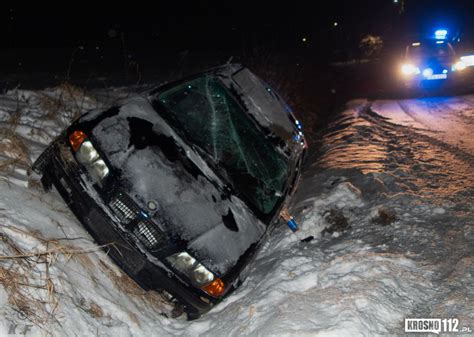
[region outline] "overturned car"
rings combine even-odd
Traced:
[[[77,217],[99,244],[108,245],[109,256],[143,288],[159,291],[192,319],[197,318],[233,291],[245,278],[249,265],[267,235],[279,220],[279,214],[286,206],[297,185],[306,146],[300,123],[278,94],[246,68],[239,65],[226,65],[175,82],[166,84],[117,102],[108,109],[90,111],[74,122],[38,158],[31,169],[40,175],[45,190],[54,186]]]

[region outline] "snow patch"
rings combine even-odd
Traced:
[[[348,221],[349,227],[353,216],[353,208],[360,208],[364,206],[361,196],[361,192],[349,182],[344,182],[339,184],[331,192],[301,201],[305,203],[312,201],[312,206],[302,210],[300,216],[301,220],[301,237],[319,236],[322,231],[333,225],[332,223],[328,222],[328,212],[335,209],[341,211],[344,216]]]

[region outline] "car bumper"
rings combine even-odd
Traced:
[[[78,173],[80,169],[68,147],[64,146],[63,140],[58,140],[52,146],[48,154],[48,164],[44,166],[42,181],[43,185],[47,188],[54,185],[69,207],[97,242],[101,245],[107,245],[108,254],[114,261],[118,265],[145,290],[167,291],[173,297],[188,315],[188,319],[194,319],[210,310],[219,300],[195,292],[185,285],[169,271],[152,263],[130,242],[117,230],[113,220],[91,196]]]

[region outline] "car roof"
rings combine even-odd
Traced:
[[[456,54],[455,50],[451,43],[450,42],[445,40],[427,39],[424,39],[420,40],[414,41],[406,46],[406,51],[405,49],[406,56],[409,56],[411,50],[412,51],[416,49],[413,49],[417,47],[421,47],[424,45],[432,46],[436,46],[438,44],[442,44],[448,48],[453,56]]]

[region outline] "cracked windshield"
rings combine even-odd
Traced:
[[[288,172],[287,160],[285,156],[273,147],[269,140],[261,133],[235,100],[231,97],[217,79],[212,76],[203,76],[159,94],[158,101],[169,111],[159,111],[162,116],[170,122],[177,131],[183,133],[188,140],[197,145],[210,155],[216,164],[224,168],[234,188],[244,194],[258,210],[264,214],[269,214],[275,207],[284,188]]]

